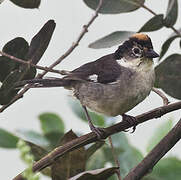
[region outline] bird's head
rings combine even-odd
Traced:
[[[127,62],[129,62],[129,64],[134,64],[132,65],[139,64],[141,63],[139,62],[150,61],[151,59],[151,62],[153,58],[159,57],[159,55],[153,50],[153,46],[151,40],[148,35],[140,33],[137,33],[133,35],[121,45],[118,48],[115,53],[115,58],[118,60],[123,60]]]

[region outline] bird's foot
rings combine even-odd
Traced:
[[[95,133],[97,136],[98,140],[106,139],[105,138],[105,132],[104,128],[99,128],[94,126],[90,126],[91,131]]]
[[[123,117],[123,121],[129,122],[128,123],[132,126],[133,126],[132,132],[130,133],[134,133],[136,129],[137,123],[136,122],[136,118],[133,116],[128,115],[124,114],[121,116]],[[127,132],[130,130],[125,130],[123,131]]]

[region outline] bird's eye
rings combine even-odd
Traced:
[[[133,53],[137,55],[137,54],[141,54],[141,50],[138,48],[134,48],[132,49]]]

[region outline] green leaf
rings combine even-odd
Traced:
[[[88,159],[86,163],[86,170],[98,169],[104,167],[105,165],[108,161],[104,152],[102,148],[100,149],[99,149],[91,156],[92,157]],[[110,153],[109,156],[111,155]]]
[[[27,42],[24,38],[20,37],[18,37],[10,41],[4,46],[2,51],[6,53],[16,57],[18,58],[25,59],[25,57],[28,51],[29,47],[28,43]],[[10,59],[4,56],[1,56],[0,59],[0,80],[1,82],[4,81],[7,76],[13,71],[18,68],[21,64]]]
[[[41,124],[41,128],[42,128],[44,134],[49,134],[47,133],[55,132],[64,133],[64,129],[65,129],[63,120],[56,114],[54,113],[47,113],[49,112],[45,113],[39,115],[39,119]]]
[[[64,180],[75,175],[84,171],[85,171],[86,156],[84,147],[82,147],[80,148],[75,150],[71,152],[67,153],[63,156],[58,158],[53,164],[51,169],[52,171],[52,179],[56,180]],[[77,138],[77,136],[72,130],[65,134],[61,141],[61,144],[59,145],[63,145],[66,143],[71,141],[72,140]]]
[[[175,39],[179,37],[178,35],[174,35],[176,36],[172,36],[167,39],[163,44],[162,46],[160,55],[159,60],[163,57],[169,48],[171,44]]]
[[[53,132],[52,130],[52,132],[45,134],[46,139],[50,142],[49,143],[48,150],[52,150],[59,145],[61,137],[62,138],[64,134],[65,133],[57,132]]]
[[[29,45],[27,41],[23,38],[22,37],[18,37],[8,42],[3,48],[3,52],[4,52],[8,54],[14,56],[18,58],[25,59],[26,54],[28,53]],[[9,60],[12,61],[14,60]]]
[[[52,36],[55,29],[56,24],[55,24],[54,20],[49,20],[41,29],[32,39],[30,45],[29,51],[27,55],[26,59],[31,60],[33,64],[37,64],[43,55],[46,50],[48,46]]]
[[[129,144],[128,140],[124,133],[120,133],[112,136],[112,140],[115,151],[116,156],[117,156],[120,163],[120,172],[122,177],[125,177],[130,170],[131,169],[136,165],[143,159],[143,155],[135,148]],[[112,162],[110,163],[114,164],[114,160],[111,149],[107,147],[104,147],[104,150],[106,161]]]
[[[176,22],[178,15],[178,4],[177,0],[169,0],[167,9],[166,16],[164,20],[164,24],[166,27],[170,27],[174,25]]]
[[[181,73],[180,69],[181,65],[181,55],[179,54],[173,54],[168,57],[155,68],[156,77],[155,86],[155,87],[162,88],[166,93],[175,98],[180,99],[181,99],[181,90],[180,92],[181,86],[181,80],[180,82]]]
[[[163,14],[158,14],[160,15],[157,15],[152,18],[142,26],[142,28],[138,31],[141,32],[146,32],[155,31],[161,29],[163,26]]]
[[[86,171],[75,176],[69,179],[70,180],[108,180],[106,179],[112,176],[112,175],[116,173],[116,170],[119,168],[115,167],[110,167],[112,168],[107,168],[97,169],[89,171]]]
[[[14,71],[8,75],[6,79],[3,82],[2,86],[0,88],[0,104],[3,105],[4,105],[10,102],[12,98],[16,95],[19,90],[15,90],[14,88],[14,84],[17,80],[21,78],[21,72],[20,72],[17,70]]]
[[[165,122],[165,123],[158,127],[154,133],[154,134],[150,139],[148,142],[147,149],[146,147],[147,152],[149,152],[153,149],[156,144],[158,144],[161,139],[170,131],[173,126],[173,124],[172,119],[169,119],[169,120]]]
[[[34,8],[38,8],[40,4],[41,0],[28,0],[24,1],[20,0],[9,0],[12,2],[16,5],[21,7],[24,8],[29,8],[33,9]]]
[[[3,56],[1,56],[0,59],[0,81],[3,82],[3,83],[0,89],[0,104],[3,105],[8,104],[16,95],[19,90],[14,89],[14,86],[15,82],[26,79],[34,77],[36,73],[36,69],[34,67],[30,67],[26,65],[13,61],[13,60]],[[10,41],[3,47],[3,51],[8,54],[15,56],[15,57],[20,58],[26,60],[26,58],[25,58],[29,48],[29,46],[25,39],[19,37]]]
[[[69,100],[68,102],[71,107],[74,114],[79,118],[84,121],[87,121],[85,114],[85,112],[84,112],[82,107],[78,101],[76,100],[77,101],[73,100]],[[105,122],[103,121],[105,121],[103,116],[98,114],[94,112],[88,111],[90,117],[94,125],[100,126],[104,126],[105,124]]]
[[[36,145],[43,147],[47,147],[49,146],[49,142],[44,136],[37,132],[30,130],[26,130],[22,129],[24,130],[18,130],[17,132],[19,137],[26,141],[28,141]]]
[[[96,151],[102,147],[105,143],[104,141],[99,141],[95,143],[89,147],[86,151],[86,159],[89,159]]]
[[[181,160],[178,159],[174,157],[167,157],[169,158],[164,158],[158,162],[158,163],[153,169],[152,173],[150,175],[154,177],[156,177],[156,179],[154,180],[180,180],[181,174]]]
[[[94,49],[107,48],[117,45],[121,44],[123,42],[127,39],[133,34],[136,32],[128,31],[117,31],[115,32],[114,32],[97,40],[89,45],[89,47]]]
[[[130,12],[138,9],[139,8],[144,4],[145,0],[111,0],[113,1],[108,0],[104,0],[100,10],[99,13],[106,14],[114,14]],[[84,0],[85,4],[92,9],[94,9],[94,10],[98,7],[99,1],[100,0]]]
[[[18,137],[7,131],[1,128],[0,129],[0,147],[5,148],[16,148],[16,145],[19,139]]]

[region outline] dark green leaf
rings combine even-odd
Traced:
[[[24,59],[28,51],[29,46],[27,42],[24,38],[18,37],[10,41],[3,47],[3,51],[8,54],[9,54],[18,58]],[[0,80],[1,82],[13,71],[18,68],[21,64],[14,61],[6,57],[2,56],[0,58]]]
[[[79,102],[74,100],[70,100],[69,103],[72,109],[74,114],[82,120],[87,121],[85,114],[82,107]],[[94,112],[87,111],[89,112],[89,115],[93,123],[98,126],[103,126],[105,125],[104,121],[104,117],[101,115],[97,114]]]
[[[143,25],[143,27],[138,31],[141,32],[146,32],[155,31],[161,29],[163,26],[163,14],[158,14],[160,15],[157,15],[152,18],[147,22]]]
[[[114,32],[97,40],[89,45],[90,48],[98,49],[103,48],[108,48],[113,46],[118,45],[125,41],[127,39],[133,34],[136,32],[128,31],[117,31],[115,32]]]
[[[37,132],[30,130],[18,130],[17,132],[19,137],[26,141],[28,141],[32,143],[42,147],[46,147],[49,146],[49,142],[44,136]]]
[[[163,43],[160,55],[159,60],[163,57],[169,48],[172,42],[178,37],[180,36],[176,35],[174,36],[173,36],[169,38]]]
[[[166,27],[170,27],[174,25],[176,22],[178,15],[178,4],[177,0],[169,0],[167,9],[166,16],[164,20],[164,24]]]
[[[114,174],[118,168],[116,167],[110,167],[112,168],[107,168],[97,169],[89,171],[86,171],[75,176],[69,179],[70,180],[106,180]]]
[[[115,14],[128,12],[133,11],[141,7],[142,4],[144,4],[145,0],[115,0],[109,1],[111,0],[104,0],[100,10],[99,12],[103,14]],[[100,0],[84,0],[85,4],[92,9],[96,10],[95,9],[97,8],[99,1]]]
[[[1,128],[0,129],[0,147],[5,148],[16,148],[16,145],[19,139],[18,137],[7,131]]]
[[[41,128],[42,128],[44,134],[49,134],[47,133],[55,132],[64,133],[64,125],[63,121],[57,114],[51,113],[44,113],[40,115],[39,114],[39,119],[41,124]]]
[[[51,169],[52,171],[52,179],[55,180],[64,180],[75,175],[84,171],[85,171],[86,156],[86,152],[84,148],[85,147],[82,147],[80,148],[68,153],[61,157],[57,159],[55,163],[54,162]],[[77,138],[77,136],[73,131],[69,131],[69,132],[65,134],[61,141],[61,144],[59,145],[63,145],[68,142],[76,138]]]
[[[32,8],[30,9],[34,8],[38,8],[40,4],[41,0],[28,0],[24,1],[20,0],[9,0],[18,6],[25,8]]]
[[[158,164],[154,167],[152,172],[148,177],[151,175],[151,177],[156,177],[156,179],[154,180],[180,180],[181,174],[181,160],[178,159],[174,157],[167,157],[169,158],[164,158],[158,162]]]
[[[3,105],[9,103],[14,97],[17,94],[18,90],[15,90],[14,87],[15,82],[25,79],[33,78],[34,77],[36,73],[36,69],[33,67],[29,67],[29,66],[18,63],[6,57],[2,56],[0,58],[0,81],[3,82],[3,83],[0,89],[0,104]],[[23,38],[19,37],[10,41],[4,46],[3,51],[18,58],[20,58],[26,60],[26,58],[25,58],[28,51],[29,47],[28,43]]]
[[[181,86],[181,80],[180,82],[181,73],[180,68],[181,70],[181,55],[179,54],[173,54],[168,57],[155,68],[156,76],[155,87],[162,88],[166,93],[175,98],[180,99],[181,99],[181,90],[180,92]]]
[[[26,58],[26,59],[31,60],[33,64],[37,64],[43,55],[47,48],[51,39],[53,33],[56,25],[54,21],[55,20],[49,20],[41,29],[33,38],[30,44],[30,46],[28,54]]]
[[[3,82],[5,79],[10,73],[11,72],[15,70],[15,68],[17,68],[19,64],[18,65],[15,61],[11,60],[8,58],[4,56],[0,56],[0,82]]]
[[[17,80],[21,78],[21,72],[20,72],[17,70],[13,71],[11,74],[10,73],[7,77],[3,82],[2,86],[0,88],[0,104],[3,105],[9,103],[13,97],[17,94],[17,93],[19,91],[14,89],[14,84]]]
[[[10,55],[14,56],[18,58],[25,59],[25,57],[28,52],[29,47],[28,43],[25,39],[21,37],[18,37],[8,42],[3,48],[3,52],[4,52]],[[10,61],[12,61],[11,59]]]
[[[171,119],[165,122],[165,123],[158,127],[154,133],[154,134],[150,139],[148,142],[147,149],[146,147],[147,152],[149,152],[153,149],[156,144],[158,144],[158,143],[171,129],[173,125],[173,123]]]

